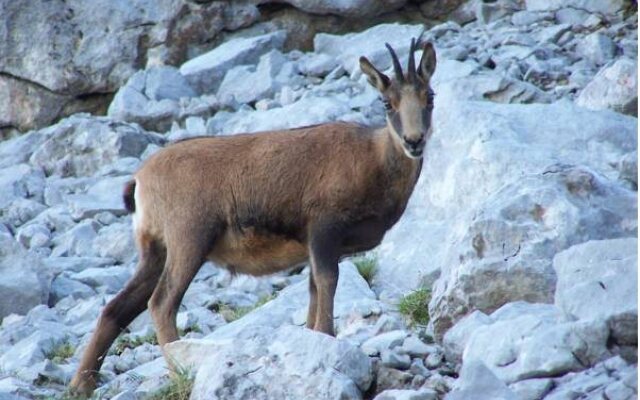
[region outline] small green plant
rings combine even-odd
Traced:
[[[356,257],[352,259],[359,273],[365,280],[370,286],[377,271],[378,263],[377,257],[373,254],[368,254],[370,255],[365,255]]]
[[[194,379],[193,375],[189,369],[180,367],[177,367],[175,373],[171,374],[169,382],[162,388],[146,397],[146,400],[188,400],[193,388]]]
[[[139,336],[123,335],[118,338],[112,349],[109,353],[111,355],[121,355],[126,348],[132,349],[137,347],[145,343],[149,343],[153,345],[158,345],[157,337],[155,332],[148,334],[143,336]]]
[[[45,353],[45,358],[50,359],[53,363],[59,364],[65,361],[73,356],[75,351],[75,347],[70,343],[68,339],[66,339],[60,343],[55,346],[49,351]]]
[[[428,304],[431,297],[431,291],[426,288],[420,288],[404,296],[400,301],[398,305],[398,311],[407,318],[411,325],[424,325],[428,324],[429,320]]]
[[[218,305],[218,311],[227,322],[232,322],[236,320],[241,318],[250,312],[272,300],[277,296],[271,295],[262,296],[254,305],[245,307],[232,307],[226,304],[222,304]]]

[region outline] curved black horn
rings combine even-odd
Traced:
[[[392,48],[388,43],[385,43],[385,45],[389,51],[391,55],[395,73],[397,81],[400,82],[404,82],[404,78],[401,65],[396,54]]]
[[[416,73],[414,55],[416,44],[415,38],[412,38],[411,43],[409,55],[408,67],[408,71],[407,73],[409,82],[413,83],[416,82]]]

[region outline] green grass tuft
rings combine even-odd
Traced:
[[[226,322],[232,322],[241,318],[250,312],[272,300],[277,296],[273,294],[271,295],[267,295],[260,298],[257,303],[252,306],[244,307],[232,307],[226,304],[220,304],[217,311],[222,315]]]
[[[378,265],[378,261],[377,257],[373,253],[368,255],[359,256],[353,258],[352,261],[355,265],[360,275],[364,278],[367,283],[371,286],[374,277],[377,271]]]
[[[400,301],[398,305],[398,311],[408,320],[411,325],[427,325],[429,321],[429,315],[428,306],[431,296],[431,291],[426,288],[420,288],[404,296]]]
[[[75,351],[75,347],[66,339],[61,343],[55,346],[49,351],[45,353],[45,358],[46,358],[57,364],[62,363],[73,356]]]
[[[127,348],[132,349],[137,347],[145,343],[149,343],[153,345],[158,345],[157,337],[155,332],[149,334],[142,336],[121,335],[116,341],[109,353],[111,355],[121,355]]]
[[[168,383],[162,388],[146,397],[146,400],[188,400],[191,394],[192,388],[193,390],[194,379],[193,375],[189,369],[183,368],[178,368],[176,372],[172,374]]]

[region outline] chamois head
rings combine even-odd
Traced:
[[[409,56],[407,75],[403,74],[402,68],[396,54],[389,44],[385,44],[391,55],[395,74],[395,78],[391,79],[376,69],[366,57],[360,57],[360,68],[368,78],[368,82],[380,91],[385,105],[387,124],[391,134],[407,155],[412,158],[418,158],[422,157],[425,144],[431,133],[431,121],[433,106],[434,94],[430,86],[430,79],[434,72],[436,65],[436,56],[435,51],[431,43],[424,44],[422,57],[418,67],[415,67],[414,54],[417,47],[416,41],[412,38]]]

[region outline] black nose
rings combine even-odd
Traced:
[[[405,138],[405,141],[410,148],[415,151],[416,150],[417,150],[422,143],[423,142],[423,138],[421,136],[419,139],[415,140],[413,140]]]

